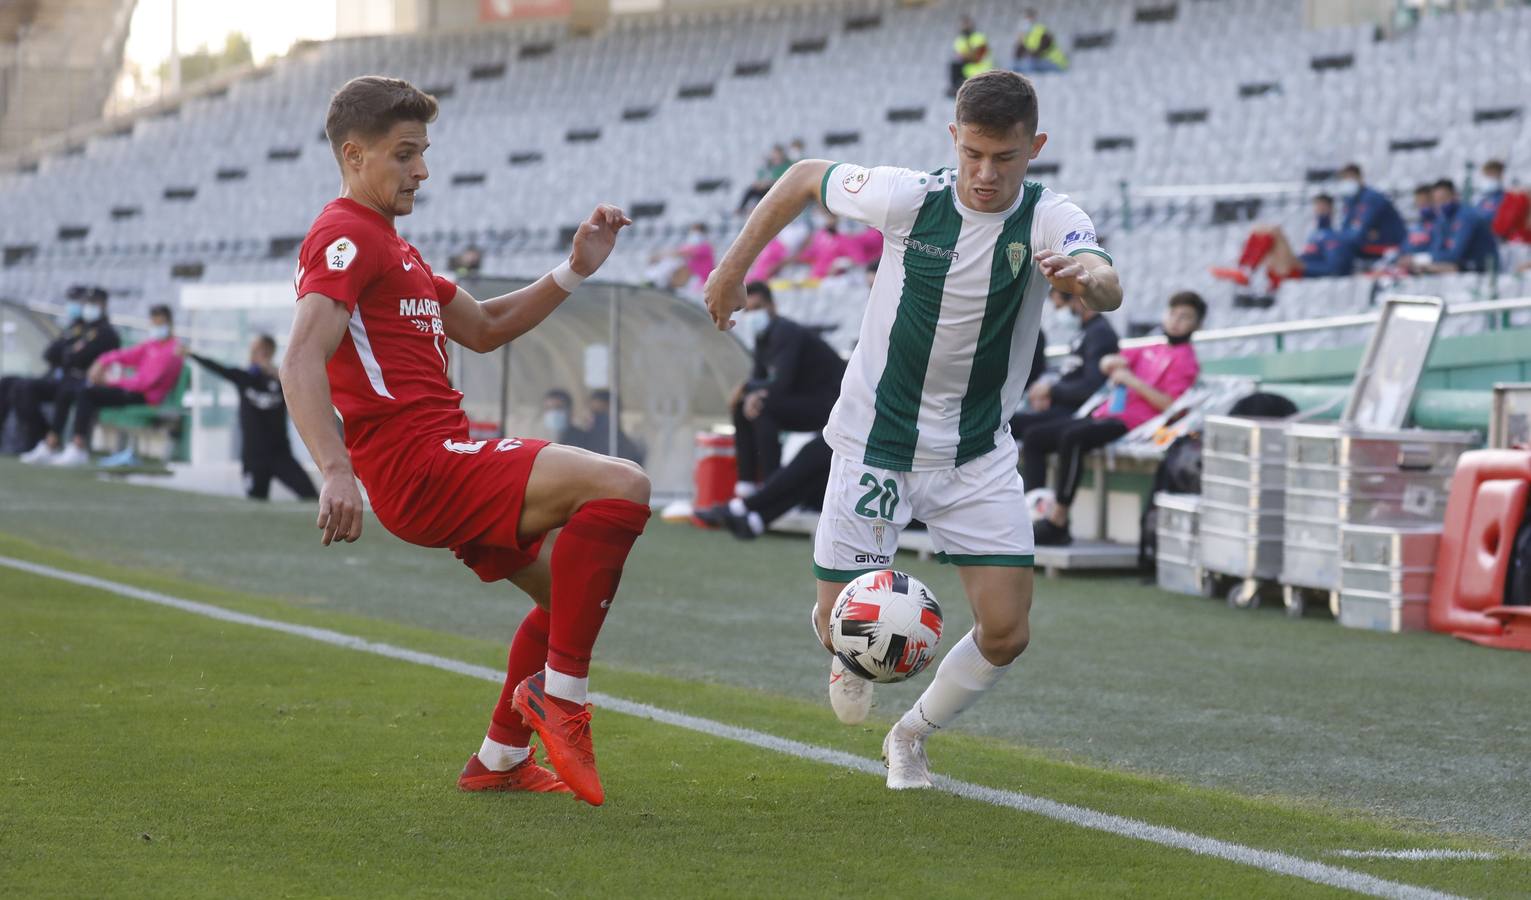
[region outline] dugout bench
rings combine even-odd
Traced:
[[[189,419],[184,398],[191,382],[191,366],[183,364],[175,386],[158,405],[142,404],[104,409],[100,412],[93,444],[108,448],[105,452],[115,452],[131,447],[137,457],[182,461],[188,459]]]

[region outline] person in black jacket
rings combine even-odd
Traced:
[[[645,455],[642,447],[621,429],[619,416],[615,452],[611,449],[611,423],[613,415],[610,390],[605,389],[594,389],[586,397],[589,425],[584,428],[569,426],[558,440],[593,452],[629,460],[641,465]]]
[[[1108,320],[1087,306],[1077,297],[1054,290],[1050,296],[1055,305],[1068,308],[1080,321],[1080,329],[1070,342],[1070,352],[1062,364],[1059,377],[1052,380],[1034,380],[1028,390],[1029,411],[1017,414],[1011,421],[1013,437],[1022,442],[1027,430],[1039,424],[1071,417],[1107,380],[1100,368],[1101,359],[1118,351],[1118,336]],[[1023,483],[1033,485],[1023,474]]]
[[[821,431],[838,396],[846,362],[820,337],[798,323],[777,315],[768,285],[754,281],[746,287],[746,308],[740,324],[755,336],[754,363],[750,379],[736,388],[731,403],[735,427],[736,459],[739,470],[738,496],[728,503],[695,511],[695,521],[706,527],[725,527],[740,539],[752,539],[763,533],[770,523],[797,506],[816,503],[825,493],[832,454],[821,433],[801,448],[788,464],[781,466],[781,431]]]
[[[257,500],[269,500],[270,483],[274,477],[303,499],[317,499],[317,492],[308,474],[293,456],[288,433],[285,400],[274,362],[277,341],[269,334],[261,334],[252,341],[249,366],[244,369],[236,369],[195,353],[187,353],[194,361],[235,385],[239,392],[239,419],[241,435],[241,458],[247,498]]]
[[[746,306],[739,323],[754,339],[752,372],[748,380],[735,389],[730,402],[735,430],[736,458],[740,482],[746,485],[744,492],[768,479],[781,467],[781,433],[785,431],[821,431],[839,394],[846,363],[820,336],[801,324],[778,315],[769,286],[757,281],[746,286]]]
[[[75,390],[85,383],[88,371],[99,356],[120,346],[120,337],[106,315],[107,291],[98,287],[75,286],[68,290],[64,329],[45,349],[43,355],[49,370],[41,377],[11,376],[0,380],[0,435],[8,417],[14,409],[19,430],[19,446],[27,450],[35,447],[48,430],[48,422],[42,411],[42,404],[55,401],[62,396],[73,396]]]

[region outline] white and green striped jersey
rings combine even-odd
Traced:
[[[1026,182],[1013,207],[1001,213],[983,213],[966,208],[956,196],[956,173],[949,169],[928,173],[893,167],[866,168],[838,163],[825,172],[820,199],[832,213],[863,222],[883,232],[884,247],[857,344],[844,377],[841,394],[823,434],[834,451],[871,466],[898,471],[921,471],[957,467],[994,449],[1022,399],[1049,285],[1034,265],[1034,252],[1044,247],[1070,255],[1093,253],[1111,259],[1098,245],[1091,220],[1076,204],[1034,182]]]

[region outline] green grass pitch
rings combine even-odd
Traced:
[[[477,679],[180,612],[0,566],[0,895],[440,895],[444,894],[817,896],[890,892],[974,896],[1303,896],[1341,892],[1297,879],[943,794],[887,792],[876,777],[598,709],[594,728],[610,800],[597,810],[567,798],[460,795],[452,782],[479,739],[498,688]],[[479,587],[444,554],[408,556],[375,526],[350,552],[448,586],[429,608],[379,606],[345,588],[356,566],[312,547],[307,513],[93,482],[18,482],[0,470],[0,553],[274,619],[328,628],[498,669],[505,637],[523,607]],[[1512,834],[1386,815],[1296,791],[1239,790],[1217,779],[1138,774],[1092,756],[1090,746],[1038,746],[999,718],[931,740],[932,763],[941,774],[1466,896],[1531,896],[1531,866]],[[892,691],[866,728],[841,727],[819,697],[822,661],[811,653],[749,664],[751,679],[718,664],[635,646],[648,626],[632,621],[604,636],[594,687],[607,694],[870,758],[905,697]],[[613,624],[683,602],[717,604],[693,617],[709,643],[729,625],[719,572],[661,577],[682,556],[699,566],[733,567],[737,544],[655,524],[649,556],[637,555]],[[56,549],[42,494],[60,484],[97,503],[80,543]],[[1494,860],[1401,861],[1339,858],[1337,851],[1383,847],[1488,851]],[[769,646],[805,643],[805,603],[767,608]],[[290,565],[252,591],[237,546],[268,560],[291,532]],[[1255,630],[1332,625],[1239,615],[1205,605],[1199,610]],[[1057,687],[1035,671],[1013,701],[1048,706]],[[220,558],[181,534],[200,519],[230,548]],[[805,544],[773,540],[757,551],[770,561],[805,554]],[[947,599],[957,597],[947,569],[919,569]],[[315,557],[332,575],[293,590]],[[139,528],[127,533],[110,525],[137,503]],[[1127,586],[1132,603],[1161,604],[1162,594]],[[473,610],[493,598],[502,608],[494,625]],[[396,593],[412,597],[418,586],[395,576]],[[702,584],[701,597],[684,598],[687,581]],[[1042,620],[1067,633],[1068,616]],[[133,548],[157,536],[155,555]],[[1115,581],[1085,581],[1094,592]]]

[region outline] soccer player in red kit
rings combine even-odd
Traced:
[[[626,557],[650,516],[648,478],[632,463],[534,439],[471,440],[460,396],[447,377],[448,340],[487,353],[535,327],[606,260],[628,218],[616,207],[601,205],[578,227],[569,259],[528,287],[482,302],[440,276],[394,230],[394,219],[412,212],[416,190],[426,178],[427,126],[438,113],[435,99],[401,80],[366,75],[347,82],[331,100],[325,127],[344,180],[340,196],[325,206],[304,239],[296,281],[297,311],[281,378],[291,417],[323,474],[318,521],[323,543],[357,540],[362,530],[361,480],[380,523],[402,539],[423,546],[449,548],[485,582],[509,579],[536,601],[510,645],[507,678],[485,739],[458,779],[462,790],[569,792],[596,806],[605,798],[596,770],[586,693],[591,650],[617,589]],[[534,728],[557,775],[536,764],[529,744]],[[343,419],[344,441],[335,430],[332,406]],[[557,529],[550,552],[543,552],[544,538]]]

